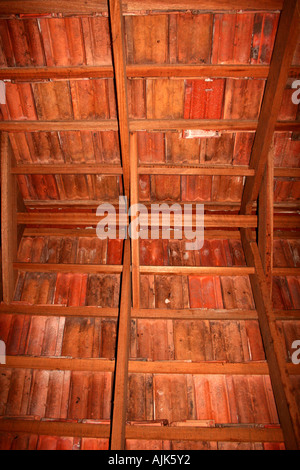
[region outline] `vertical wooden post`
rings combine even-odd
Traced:
[[[273,260],[273,235],[274,225],[273,216],[274,194],[274,172],[273,147],[269,153],[266,167],[258,200],[258,246],[266,278],[266,280],[270,295],[270,300],[272,297],[272,282]]]
[[[116,362],[113,411],[111,439],[110,446],[111,450],[125,450],[125,434],[126,416],[127,394],[128,370],[128,365],[130,338],[131,314],[131,284],[130,261],[130,240],[126,240],[124,248],[123,271],[121,285],[121,295],[119,319],[117,353]]]
[[[139,252],[140,246],[139,239],[132,239],[132,284],[133,308],[140,309],[140,256]],[[138,204],[139,200],[138,175],[138,161],[137,138],[137,133],[133,133],[130,138],[130,151],[131,173],[131,205]]]
[[[17,271],[13,269],[13,264],[17,259],[17,254],[19,238],[22,236],[22,227],[18,227],[17,220],[17,214],[18,210],[24,210],[23,202],[19,197],[16,178],[11,171],[13,165],[14,159],[13,153],[9,139],[8,134],[3,132],[1,136],[1,234],[2,256],[2,272],[3,294],[3,302],[10,303],[13,299],[15,286],[17,275]]]

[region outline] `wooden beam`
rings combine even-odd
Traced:
[[[30,272],[56,272],[89,273],[116,274],[120,274],[122,271],[122,265],[99,265],[71,264],[67,264],[35,263],[25,263],[15,262],[12,267],[16,270]]]
[[[250,120],[212,120],[184,119],[162,120],[140,119],[129,119],[129,132],[146,131],[150,131],[191,130],[195,129],[200,130],[210,130],[234,132],[243,131],[255,132],[258,125],[258,121]],[[16,121],[0,121],[0,131],[11,132],[41,132],[76,131],[118,131],[118,121],[113,118],[108,120],[88,120],[84,121],[80,120],[66,121]],[[290,131],[299,132],[300,128],[300,121],[278,121],[275,126],[275,131]]]
[[[300,168],[275,168],[274,171],[274,176],[277,177],[297,178],[300,178]]]
[[[49,225],[54,226],[58,225],[85,226],[97,225],[101,218],[91,213],[65,213],[63,214],[51,213],[51,218],[49,218],[49,213],[18,213],[18,223],[28,225]],[[205,228],[219,227],[234,228],[244,227],[247,228],[256,228],[257,224],[257,220],[256,216],[248,215],[250,216],[234,215],[221,215],[205,214],[204,221]],[[151,222],[151,215],[149,213],[148,222],[144,216],[140,216],[141,225]],[[121,222],[123,223],[127,222],[127,217],[121,217]],[[195,224],[197,218],[191,218],[190,224]],[[171,213],[171,226],[174,221],[174,215]],[[152,220],[153,224],[156,221]],[[161,217],[160,219],[160,226],[161,224]]]
[[[189,130],[206,130],[235,132],[242,131],[256,131],[258,126],[258,121],[251,120],[225,120],[223,119],[219,120],[185,119],[174,119],[170,120],[164,119],[160,120],[142,119],[132,119],[129,124],[130,132],[141,131],[152,131]],[[300,128],[300,121],[278,121],[275,126],[275,131],[292,131],[299,132]],[[5,121],[7,122],[4,124],[0,122],[0,131],[2,126],[9,125],[9,121]]]
[[[129,361],[129,373],[134,374],[142,373],[145,374],[156,374],[203,375],[246,375],[268,375],[269,373],[267,363],[263,362],[234,363],[222,362],[197,362],[175,361]],[[298,374],[300,371],[300,366],[298,366]]]
[[[284,214],[283,215],[275,214],[274,217],[274,227],[278,229],[279,228],[287,229],[288,228],[295,228],[299,229],[300,225],[300,217],[299,215],[289,214],[288,215]]]
[[[226,424],[216,428],[204,427],[198,427],[188,426],[188,421],[182,426],[147,426],[139,424],[135,426],[131,425],[126,426],[126,438],[137,440],[160,440],[165,441],[172,440],[183,441],[181,440],[211,442],[217,442],[283,442],[283,436],[281,428],[262,428],[238,425],[232,426]]]
[[[250,160],[250,167],[255,169],[255,176],[247,178],[242,199],[241,214],[249,214],[252,210],[253,202],[257,200],[274,132],[276,128],[276,123],[282,102],[284,90],[287,83],[289,69],[297,42],[300,28],[298,0],[285,0],[279,23],[274,49],[271,62],[269,76],[267,81],[260,114],[256,133]]]
[[[96,318],[94,317],[109,318],[118,318],[118,308],[106,308],[94,306],[82,306],[78,307],[57,305],[26,305],[16,302],[11,304],[0,303],[0,315],[6,314],[13,315],[17,314],[21,315],[38,316],[81,317]]]
[[[114,360],[110,360],[95,358],[91,359],[81,358],[80,359],[74,358],[56,358],[42,357],[20,356],[6,356],[6,364],[0,365],[0,370],[5,368],[20,369],[50,370],[73,371],[108,372],[114,373],[115,364]]]
[[[257,320],[258,318],[256,310],[250,310],[234,309],[230,310],[220,309],[194,309],[190,308],[182,309],[163,309],[159,308],[147,309],[137,309],[133,308],[131,314],[132,318],[137,319],[145,319],[162,320],[166,319],[171,320],[230,320],[234,321],[253,320]]]
[[[169,361],[148,361],[138,360],[128,361],[129,349],[128,341],[130,334],[130,307],[128,307],[128,315],[124,319],[127,333],[122,329],[123,336],[118,334],[118,343],[116,365],[115,370],[115,361],[111,360],[95,358],[63,358],[20,356],[6,356],[6,364],[0,364],[0,370],[9,368],[16,369],[51,370],[86,372],[115,372],[114,399],[112,429],[112,450],[122,450],[124,443],[124,432],[126,419],[127,385],[128,373],[133,374],[151,374],[206,375],[269,375],[269,370],[267,362],[255,361],[240,363],[219,362],[209,361],[205,362]],[[287,371],[291,375],[300,375],[300,365],[286,364]],[[121,318],[120,316],[119,331],[121,327]],[[128,297],[130,306],[130,297]]]
[[[126,69],[127,77],[132,78],[192,78],[196,79],[205,78],[257,78],[266,79],[268,76],[270,67],[266,65],[202,65],[164,64],[148,64],[146,65],[128,65]],[[290,68],[289,73],[289,77],[297,78],[300,74],[300,66],[295,66]]]
[[[128,106],[127,89],[126,66],[125,36],[122,9],[122,4],[121,0],[108,0],[110,25],[111,29],[112,42],[113,60],[116,87],[117,105],[119,127],[120,145],[123,170],[124,193],[129,202],[130,180],[130,155],[129,132],[129,123]]]
[[[17,273],[16,269],[13,264],[17,257],[18,244],[24,228],[17,225],[17,210],[25,210],[19,195],[17,185],[16,178],[12,175],[11,170],[13,164],[14,158],[12,150],[7,133],[2,133],[1,138],[1,236],[2,270],[3,300],[6,302],[12,302],[13,298]]]
[[[300,268],[292,267],[282,268],[280,267],[276,268],[273,268],[273,275],[276,276],[300,276]]]
[[[124,13],[130,13],[149,10],[164,11],[169,10],[173,11],[200,10],[226,11],[231,10],[264,10],[271,11],[282,10],[283,0],[262,0],[258,5],[257,0],[230,0],[229,2],[224,0],[210,0],[209,2],[202,0],[190,0],[183,2],[180,0],[122,0]],[[0,15],[19,14],[30,14],[32,15],[57,13],[66,14],[87,14],[107,12],[107,0],[91,0],[83,2],[82,0],[43,0],[42,2],[39,0],[4,0],[0,2]]]
[[[37,80],[58,79],[64,80],[89,78],[93,79],[104,78],[114,78],[114,73],[113,66],[86,66],[83,65],[79,66],[49,66],[27,67],[6,67],[0,69],[0,79],[4,80],[33,81]],[[259,71],[256,72],[262,75],[263,70]]]
[[[255,270],[253,267],[210,267],[198,266],[200,267],[192,266],[140,266],[140,273],[150,275],[180,275],[184,276],[193,275],[202,276],[200,275],[207,276],[205,275],[211,276],[215,275],[220,276],[244,276],[254,274]]]
[[[114,395],[111,439],[110,450],[125,450],[125,433],[127,398],[128,368],[129,351],[131,330],[131,280],[130,265],[131,261],[130,244],[129,238],[125,243],[124,252],[124,260],[121,287],[120,311],[118,328],[117,351],[114,390]]]
[[[32,121],[28,120],[24,121],[0,121],[0,131],[15,132],[48,132],[71,131],[118,131],[118,119],[110,119],[108,120],[88,120],[84,121],[80,120],[64,121],[40,121],[36,120]]]
[[[94,438],[109,439],[110,435],[110,424],[89,423],[60,421],[42,421],[26,419],[16,419],[8,418],[0,420],[0,431],[7,433],[23,433],[31,435],[45,435],[66,437],[65,436],[84,438]]]
[[[197,79],[202,78],[254,78],[267,79],[270,67],[266,65],[209,65],[159,64],[146,64],[148,65],[139,64],[137,65],[126,65],[126,74],[127,78],[193,78]],[[113,66],[51,66],[45,67],[5,67],[0,69],[0,80],[8,80],[29,81],[51,79],[63,79],[67,80],[88,78],[92,79],[107,78],[114,78],[114,71]],[[300,74],[300,66],[294,66],[289,69],[289,77],[298,78]]]
[[[47,236],[70,237],[91,237],[95,238],[97,236],[96,232],[96,228],[89,228],[91,229],[83,228],[79,229],[79,228],[74,229],[70,228],[51,228],[53,227],[45,228],[41,227],[37,228],[30,226],[24,230],[24,236],[34,237]],[[239,229],[231,230],[223,230],[219,229],[213,230],[213,229],[204,230],[204,239],[222,239],[241,240],[240,233]],[[253,232],[253,238],[256,239],[255,232]],[[291,238],[293,238],[293,232],[291,232]]]
[[[140,304],[140,244],[139,239],[132,239],[132,288],[133,308],[139,308]],[[131,165],[131,206],[135,205],[139,203],[139,190],[138,167],[138,155],[137,138],[137,134],[131,134],[130,141],[130,147],[131,157],[130,161]]]
[[[288,449],[296,449],[300,447],[300,423],[298,406],[293,388],[290,381],[287,366],[285,359],[285,353],[277,327],[269,295],[268,287],[257,245],[249,240],[248,234],[248,230],[241,230],[242,240],[245,255],[248,266],[254,266],[256,271],[255,275],[250,275],[250,280],[259,320],[260,328],[266,356],[269,367],[274,396],[276,401],[279,418],[283,431],[286,445]]]
[[[122,175],[123,173],[122,167],[115,165],[96,165],[86,164],[82,165],[76,164],[47,165],[39,164],[30,164],[28,165],[20,165],[16,167],[12,168],[11,173],[17,175],[46,175],[50,174],[57,175],[65,175],[69,174],[74,175],[82,174],[86,175],[90,175],[94,174],[98,175]]]
[[[193,426],[194,422],[184,422],[182,426],[153,426],[154,422],[148,421],[152,426],[143,425],[137,422],[136,425],[126,425],[126,439],[149,440],[177,440],[225,442],[282,442],[283,438],[282,429],[276,428],[225,424],[215,428],[201,427],[201,421],[199,426]],[[23,419],[16,419],[10,418],[0,420],[0,431],[11,434],[20,433],[35,435],[66,436],[84,438],[98,438],[107,439],[110,435],[110,426],[107,424],[90,423],[57,421],[43,421]]]
[[[255,171],[246,167],[230,166],[232,167],[216,167],[186,166],[185,165],[181,166],[153,165],[144,165],[138,167],[138,175],[195,175],[200,176],[204,175],[209,176],[254,176]]]
[[[272,299],[272,285],[273,277],[272,279],[273,263],[273,242],[274,220],[273,216],[274,198],[274,150],[272,149],[268,155],[267,162],[258,199],[258,247],[262,261],[263,266],[269,291],[270,299]]]
[[[162,320],[166,319],[173,320],[222,320],[233,321],[254,320],[258,319],[257,310],[252,310],[232,309],[228,310],[218,309],[160,309],[156,308],[150,309],[137,309],[133,308],[131,312],[131,317],[135,319],[143,319]],[[15,302],[11,304],[0,303],[0,315],[6,315],[52,316],[61,317],[76,317],[99,318],[117,318],[119,313],[117,308],[107,308],[88,306],[74,307],[70,307],[58,305],[25,305],[19,302]],[[274,310],[274,316],[277,321],[292,321],[300,319],[300,310]]]

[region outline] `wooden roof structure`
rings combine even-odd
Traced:
[[[300,75],[299,6],[298,0],[205,0],[126,0],[43,0],[1,0],[0,5],[0,79],[5,85],[5,100],[0,103],[1,158],[1,234],[3,301],[0,306],[0,338],[6,345],[6,364],[0,365],[0,449],[56,449],[300,449],[299,395],[300,366],[291,361],[294,340],[300,340],[299,143],[299,106],[294,103],[295,83]],[[102,201],[116,205],[123,194],[131,205],[143,202],[149,211],[152,203],[204,204],[205,243],[201,251],[186,251],[184,238],[177,241],[173,230],[169,240],[97,239],[97,208]]]

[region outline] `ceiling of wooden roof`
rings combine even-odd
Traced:
[[[160,450],[245,449],[292,449],[300,446],[299,407],[300,367],[292,361],[294,341],[300,339],[300,262],[299,221],[300,177],[299,104],[293,103],[294,83],[300,76],[299,5],[296,0],[229,1],[103,1],[21,1],[0,1],[0,78],[5,84],[5,102],[0,103],[2,219],[2,259],[3,301],[0,307],[0,340],[6,344],[7,362],[0,366],[0,449],[137,449]],[[147,240],[98,239],[96,209],[103,201],[116,205],[124,194],[131,204],[142,202],[150,212],[151,203],[205,204],[205,241],[201,250],[187,251],[186,238]]]

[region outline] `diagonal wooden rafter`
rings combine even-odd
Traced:
[[[283,94],[287,82],[289,70],[299,33],[300,29],[299,12],[299,7],[298,0],[285,0],[279,23],[269,74],[264,95],[255,138],[250,159],[250,168],[255,169],[255,176],[247,178],[242,199],[241,214],[248,214],[252,212],[253,202],[257,200],[265,169],[270,148],[272,141],[277,119],[282,102]]]
[[[273,391],[277,407],[279,418],[284,434],[286,447],[290,450],[295,450],[300,448],[300,421],[298,405],[296,399],[295,394],[290,381],[281,341],[277,328],[275,316],[272,307],[272,303],[270,299],[268,285],[257,244],[250,240],[249,230],[242,229],[241,232],[244,251],[247,265],[255,267],[255,274],[250,274],[250,280],[257,311],[259,323],[267,360],[269,367]]]

